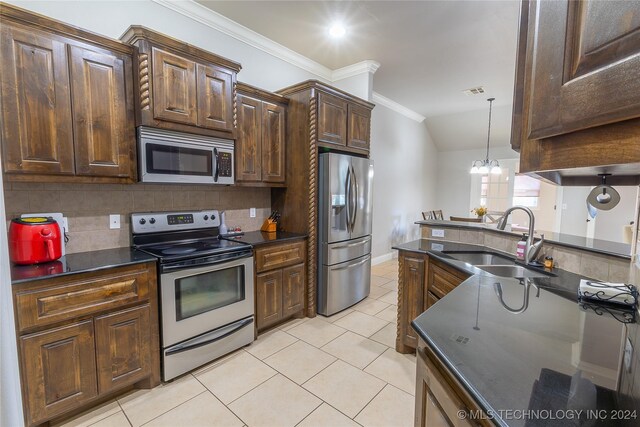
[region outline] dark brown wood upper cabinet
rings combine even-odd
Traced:
[[[238,128],[235,148],[236,168],[235,175],[236,183],[243,185],[281,186],[285,184],[286,175],[285,164],[286,109],[287,99],[275,94],[239,82],[238,87]]]
[[[326,144],[347,146],[347,101],[338,97],[321,92],[318,93],[318,142]]]
[[[197,68],[198,88],[198,125],[206,128],[222,130],[233,131],[234,127],[233,107],[234,103],[233,94],[233,87],[235,79],[235,74],[222,68],[198,64]]]
[[[240,64],[141,26],[131,26],[120,39],[137,47],[138,51],[136,62],[138,75],[136,80],[137,124],[154,127],[226,138],[235,138],[237,121],[236,98],[236,77],[241,68]]]
[[[236,172],[235,177],[236,181],[257,182],[262,181],[262,169],[261,165],[262,159],[262,117],[261,113],[262,105],[262,101],[240,95],[238,97],[238,133],[235,147],[236,165]]]
[[[116,40],[109,39],[10,5],[2,4],[0,10],[2,21],[0,49],[2,54],[0,61],[2,101],[2,144],[5,178],[10,181],[109,182],[127,183],[135,181],[136,166],[135,155],[135,123],[133,119],[133,80],[132,62],[133,48]]]
[[[521,172],[550,171],[572,168],[591,168],[601,166],[640,162],[640,17],[640,5],[636,2],[566,1],[533,1],[523,0],[522,4],[514,102],[514,115],[512,129],[512,147],[521,152]],[[563,173],[559,172],[554,180],[561,183]]]
[[[71,83],[76,175],[127,177],[131,176],[131,155],[132,145],[135,141],[131,84],[125,84],[132,81],[131,68],[131,58],[111,53],[100,53],[78,46],[69,45],[70,57]]]
[[[273,104],[264,101],[262,104],[262,179],[264,182],[285,183],[285,106]]]
[[[196,63],[161,49],[152,48],[152,71],[151,78],[153,82],[153,116],[157,119],[193,125],[197,125],[196,70]]]
[[[370,135],[371,109],[366,108],[355,104],[349,104],[348,109],[348,139],[347,146],[358,149],[369,151],[370,145]]]
[[[74,175],[74,158],[73,135],[71,124],[71,100],[69,94],[69,77],[67,53],[65,40],[54,35],[4,22],[0,29],[2,57],[0,61],[1,66],[2,98],[2,141],[4,172],[9,173],[61,174]]]

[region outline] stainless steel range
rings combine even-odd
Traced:
[[[246,243],[218,239],[219,213],[215,210],[179,212],[132,213],[132,243],[135,248],[158,258],[159,290],[161,321],[162,379],[166,381],[252,342],[254,338],[254,296],[252,247]]]

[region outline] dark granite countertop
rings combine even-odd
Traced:
[[[554,268],[555,277],[533,278],[528,286],[521,280],[494,276],[458,260],[443,252],[485,251],[498,252],[481,246],[422,239],[395,246],[395,249],[427,254],[473,275],[411,322],[414,329],[476,400],[482,409],[493,416],[496,424],[504,426],[611,425],[611,419],[587,419],[587,410],[612,410],[616,408],[615,392],[621,368],[621,345],[624,335],[624,324],[617,320],[624,318],[615,312],[598,315],[592,307],[578,304],[577,291],[581,276]],[[529,419],[516,411],[564,411],[568,410],[583,411],[579,420],[543,420],[544,412],[531,415]],[[573,411],[569,416],[578,416]]]
[[[152,256],[129,247],[110,249],[68,254],[56,261],[40,264],[23,266],[12,264],[11,271],[12,284],[16,285],[21,283],[60,276],[96,271],[104,269],[147,262],[155,262],[156,258]]]
[[[279,231],[272,233],[268,233],[260,231],[251,231],[239,236],[233,237],[226,237],[224,239],[235,240],[251,244],[253,247],[276,242],[281,242],[289,240],[298,240],[306,237],[306,234],[295,233]]]
[[[586,251],[629,259],[631,258],[631,245],[623,243],[583,237],[540,230],[536,230],[535,237],[539,237],[541,233],[545,235],[545,240],[553,244],[566,247],[581,249]],[[415,222],[415,224],[449,228],[480,229],[498,233],[503,233],[515,236],[522,236],[523,230],[514,231],[508,225],[505,230],[497,230],[496,224],[476,223],[441,220],[425,220]]]

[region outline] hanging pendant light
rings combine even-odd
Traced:
[[[488,128],[487,145],[486,158],[483,160],[476,160],[472,163],[472,167],[469,173],[476,174],[501,174],[502,172],[501,168],[498,161],[494,159],[489,160],[489,153],[490,133],[491,125],[492,107],[492,103],[496,98],[490,98],[486,100],[490,102],[489,119]]]

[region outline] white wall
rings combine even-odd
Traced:
[[[450,151],[442,151],[437,153],[437,188],[437,196],[435,200],[431,199],[430,204],[424,206],[422,210],[442,210],[445,218],[451,216],[470,217],[471,174],[469,172],[473,161],[477,159],[484,159],[486,155],[486,149],[476,149],[474,150]],[[520,156],[509,147],[499,147],[490,149],[490,158],[495,159],[516,159]]]
[[[419,238],[419,227],[413,223],[421,218],[421,213],[426,207],[434,205],[435,197],[435,176],[437,157],[437,151],[425,124],[417,122],[379,105],[373,110],[372,121],[371,156],[374,161],[373,218],[373,238],[372,257],[379,257],[389,254],[393,245]]]

